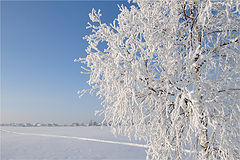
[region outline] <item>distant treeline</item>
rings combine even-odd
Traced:
[[[0,124],[0,126],[4,126],[21,127],[69,127],[86,126],[110,126],[111,124],[102,123],[90,120],[89,123],[77,123],[75,122],[71,124],[65,124],[49,123],[4,123]]]

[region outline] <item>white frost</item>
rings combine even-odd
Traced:
[[[90,16],[91,20],[98,23],[88,24],[94,33],[85,37],[89,44],[86,50],[88,54],[86,58],[81,61],[87,65],[90,78],[88,82],[91,87],[90,92],[94,91],[101,98],[104,109],[100,112],[105,116],[104,122],[110,123],[114,133],[145,140],[149,148],[147,152],[149,159],[222,159],[231,160],[240,159],[240,75],[239,14],[239,0],[155,0],[151,1],[141,0],[134,0],[131,7],[119,6],[120,13],[110,26],[100,21],[101,13],[93,10]],[[108,46],[103,50],[101,46],[103,42]]]

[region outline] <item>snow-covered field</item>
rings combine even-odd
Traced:
[[[125,137],[122,136],[114,137],[110,131],[108,127],[55,127],[32,127],[28,128],[26,127],[1,127],[1,160],[55,160],[53,159],[62,160],[131,160],[141,160],[145,159],[146,155],[145,150],[143,143],[134,140],[130,141]]]

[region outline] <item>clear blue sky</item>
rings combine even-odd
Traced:
[[[85,95],[80,100],[76,91],[90,87],[85,83],[88,79],[88,75],[81,75],[80,63],[74,63],[73,59],[86,56],[85,49],[88,43],[81,38],[90,32],[90,30],[86,30],[87,22],[90,21],[88,15],[93,8],[102,10],[102,21],[109,24],[116,17],[119,12],[117,4],[128,4],[123,1],[103,1],[99,2],[93,1],[78,1],[66,2],[55,1],[49,2],[45,1],[39,2],[24,1],[20,2],[1,2],[1,119],[2,123],[15,122],[48,122],[67,123],[83,121],[86,122],[92,119],[97,119],[94,115],[95,110],[101,109],[100,102],[96,96]]]

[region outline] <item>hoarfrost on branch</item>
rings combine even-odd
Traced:
[[[75,60],[85,63],[87,67],[86,72],[90,74],[90,78],[88,82],[91,87],[89,91],[97,94],[101,98],[104,109],[99,113],[104,114],[104,122],[111,123],[112,131],[116,134],[124,134],[137,139],[142,139],[146,141],[148,147],[146,159],[208,159],[212,160],[217,159],[235,160],[240,158],[240,75],[239,14],[239,0],[155,0],[151,1],[139,0],[130,1],[131,7],[119,6],[120,13],[110,26],[101,21],[101,13],[93,9],[89,16],[92,22],[88,27],[92,29],[92,34],[85,37],[89,44],[86,50],[88,57]],[[102,50],[104,43],[107,47]]]

